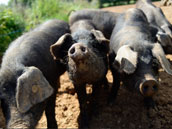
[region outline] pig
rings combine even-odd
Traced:
[[[73,84],[78,97],[80,108],[80,115],[78,119],[79,124],[79,128],[88,127],[89,127],[89,122],[91,118],[92,111],[90,110],[94,109],[93,106],[96,106],[95,95],[99,93],[99,89],[101,85],[105,82],[107,82],[106,76],[108,68],[107,54],[109,49],[109,40],[106,39],[100,31],[94,29],[94,26],[93,26],[91,21],[87,20],[80,20],[76,22],[71,26],[70,25],[71,30],[71,34],[67,33],[62,36],[55,44],[51,46],[50,50],[54,59],[62,59],[66,64],[69,77]],[[92,84],[93,92],[92,90],[92,95],[93,99],[89,100],[86,91],[86,84]],[[90,101],[90,104],[88,104],[88,101]]]
[[[51,55],[49,50],[51,45],[57,41],[62,35],[66,33],[70,33],[69,25],[66,22],[55,19],[46,22],[42,24],[37,28],[31,31],[24,34],[11,43],[5,53],[3,57],[1,66],[0,71],[0,97],[2,109],[6,120],[6,128],[34,128],[38,122],[42,115],[44,110],[46,115],[47,121],[47,128],[58,128],[57,123],[55,119],[55,102],[57,90],[59,86],[59,76],[64,73],[66,69],[64,64],[60,60],[54,61]]]
[[[69,17],[69,23],[70,27],[74,23],[80,20],[90,20],[94,26],[95,29],[101,31],[105,37],[105,38],[110,39],[111,34],[113,29],[115,26],[117,17],[118,17],[120,13],[111,12],[98,9],[82,9],[84,10],[80,10],[72,13],[71,14]]]
[[[111,94],[110,92],[109,102],[113,102],[115,99],[120,85],[120,81],[122,81],[124,86],[131,91],[135,91],[143,96],[145,101],[145,105],[149,107],[154,105],[153,97],[157,92],[159,88],[159,84],[158,79],[159,79],[159,75],[158,71],[160,66],[169,74],[172,75],[172,71],[170,68],[170,64],[166,58],[163,50],[161,46],[158,41],[156,43],[152,36],[151,31],[150,25],[145,15],[142,10],[138,9],[131,8],[122,14],[118,17],[116,25],[113,31],[111,36],[110,43],[109,62],[113,77],[113,84]]]
[[[161,0],[161,6],[168,6],[172,5],[172,0]]]
[[[161,44],[163,47],[166,54],[172,54],[172,26],[170,22],[168,21],[163,12],[161,9],[162,8],[156,7],[156,6],[152,4],[151,0],[138,0],[136,3],[136,8],[141,9],[145,14],[148,20],[148,21],[151,25],[152,26],[158,29],[157,37],[161,43]]]

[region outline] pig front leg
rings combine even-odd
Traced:
[[[87,103],[87,98],[86,89],[85,85],[75,85],[74,83],[74,87],[77,94],[80,108],[80,115],[78,119],[79,123],[78,121],[79,125],[79,128],[88,127],[89,127],[89,115],[88,110],[89,112],[89,107]]]
[[[109,57],[109,59],[110,69],[112,73],[113,79],[112,90],[111,88],[110,94],[108,98],[108,104],[113,104],[117,96],[118,91],[120,86],[120,74],[117,69],[118,68],[115,68],[113,67],[117,65],[113,63],[115,62],[114,61],[115,55],[114,54],[110,54]]]

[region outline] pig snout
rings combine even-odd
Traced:
[[[140,85],[140,91],[144,97],[151,97],[158,91],[159,83],[154,79],[145,79]]]
[[[88,48],[82,44],[81,43],[77,43],[77,44],[72,45],[70,49],[69,48],[68,56],[74,60],[75,61],[77,61],[85,59],[87,56],[88,58]]]

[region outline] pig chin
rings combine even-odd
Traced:
[[[93,83],[100,80],[104,75],[106,73],[106,69],[103,59],[102,59],[98,57],[93,53],[89,54],[86,58],[81,58],[78,60],[77,61],[69,57],[68,64],[68,68],[69,78],[74,82],[78,84],[88,83],[89,84]]]

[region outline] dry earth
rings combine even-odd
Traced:
[[[90,128],[100,128],[129,129],[172,129],[172,84],[171,82],[172,76],[169,75],[162,70],[160,70],[160,82],[161,86],[158,93],[154,99],[156,103],[155,108],[148,109],[144,107],[143,101],[142,97],[136,94],[129,92],[125,88],[121,86],[118,94],[117,99],[114,105],[110,106],[107,105],[106,100],[108,95],[108,91],[101,91],[101,95],[99,97],[99,103],[100,105],[99,110],[99,114],[93,117],[90,124]],[[66,72],[61,78],[61,87],[57,96],[56,105],[56,120],[57,118],[59,128],[78,128],[77,120],[79,113],[79,107],[76,93],[74,93],[73,86],[69,80]],[[133,5],[126,6],[122,6],[106,8],[103,10],[107,10],[117,12],[122,12],[129,8],[135,7]],[[167,7],[161,7],[169,21],[172,23],[172,6]],[[39,128],[46,128],[46,119],[44,114],[36,127]],[[112,81],[112,76],[109,71],[107,76],[110,85]],[[166,55],[171,61],[172,59],[172,55]],[[158,6],[161,4],[157,1],[156,5]],[[0,127],[2,127],[2,122],[0,122]]]

